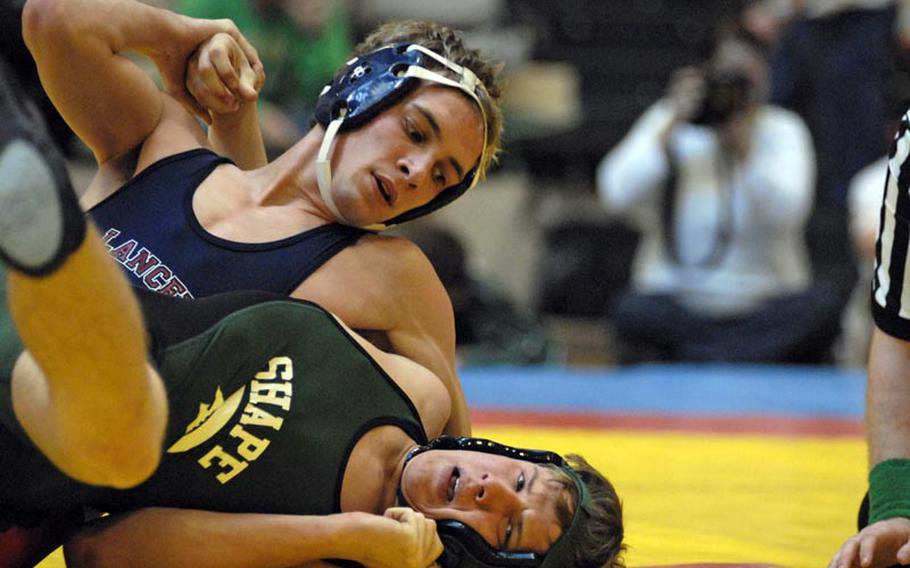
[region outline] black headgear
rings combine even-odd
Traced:
[[[484,89],[483,84],[470,69],[457,64],[418,44],[399,43],[381,48],[349,61],[344,69],[323,90],[316,104],[315,120],[326,129],[317,158],[317,179],[323,200],[337,219],[345,219],[338,210],[331,195],[331,172],[330,157],[333,141],[338,131],[358,128],[414,90],[422,79],[458,89],[467,94],[479,107],[483,120],[484,135],[482,156],[486,154],[487,134],[486,114],[477,94],[478,90]],[[444,190],[428,203],[383,222],[372,225],[365,228],[380,230],[427,214],[449,203],[474,186],[478,180],[478,164],[468,172],[461,182]],[[450,79],[428,68],[434,62],[441,64],[458,75],[458,80]]]
[[[545,555],[531,552],[513,552],[496,550],[475,531],[463,523],[449,520],[437,520],[437,531],[445,549],[443,554],[436,562],[443,568],[564,568],[574,565],[573,543],[579,540],[590,517],[591,498],[587,486],[561,456],[551,451],[515,448],[484,439],[467,437],[455,438],[443,436],[412,451],[408,456],[405,463],[417,455],[430,450],[463,450],[489,453],[534,463],[555,465],[574,481],[578,495],[578,503],[570,526],[551,547]],[[400,500],[405,501],[399,488]]]

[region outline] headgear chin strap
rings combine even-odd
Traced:
[[[443,436],[432,441],[428,444],[415,449],[407,456],[405,464],[417,455],[430,450],[463,450],[489,453],[540,464],[552,464],[558,467],[572,479],[577,489],[578,500],[571,524],[544,555],[531,552],[513,552],[496,550],[475,531],[461,522],[449,520],[437,520],[437,531],[444,546],[444,552],[437,562],[442,568],[566,568],[574,565],[573,544],[580,540],[590,517],[591,499],[587,486],[574,470],[557,453],[541,450],[515,448],[480,438],[454,438]],[[399,486],[399,501],[407,503]]]
[[[331,154],[338,131],[354,129],[362,125],[415,89],[422,79],[458,89],[467,94],[477,105],[481,113],[484,133],[481,164],[486,154],[488,138],[486,114],[476,91],[484,88],[483,84],[471,70],[455,63],[418,44],[402,43],[384,47],[348,61],[345,68],[321,93],[315,109],[315,120],[326,129],[316,158],[316,174],[321,197],[334,216],[347,224],[353,224],[340,213],[331,194]],[[381,230],[426,214],[447,204],[477,184],[479,164],[470,170],[461,182],[444,190],[428,203],[388,220],[364,227],[373,230]],[[457,81],[431,70],[426,66],[433,61],[443,65],[458,75]]]

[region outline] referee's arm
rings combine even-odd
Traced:
[[[903,117],[890,152],[879,225],[879,237],[876,243],[876,262],[873,280],[871,308],[875,324],[869,355],[866,416],[870,469],[887,459],[910,458],[910,271],[908,263],[910,256],[910,112]]]
[[[887,459],[910,457],[910,342],[892,336],[876,327],[873,332],[869,359],[866,410],[866,422],[870,468]]]
[[[873,279],[871,308],[875,322],[870,349],[866,402],[866,420],[869,457],[869,524],[844,542],[829,564],[829,568],[879,567],[910,563],[910,263],[910,113],[909,113],[904,116],[890,153],[880,218],[879,238],[876,243],[876,265]]]

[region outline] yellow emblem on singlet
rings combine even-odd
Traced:
[[[200,403],[200,408],[197,417],[187,426],[185,435],[168,448],[167,453],[178,453],[185,452],[198,446],[213,436],[224,427],[239,408],[246,386],[238,389],[225,400],[219,386],[216,390],[215,397],[211,404]]]
[[[293,393],[294,365],[290,357],[278,356],[269,359],[267,368],[255,374],[249,383],[238,389],[225,399],[219,386],[211,403],[200,403],[198,414],[187,426],[184,435],[168,448],[167,452],[171,454],[184,453],[204,445],[223,429],[227,429],[227,435],[209,442],[209,446],[199,449],[200,455],[196,461],[203,469],[212,469],[215,479],[222,484],[228,483],[259,458],[271,444],[271,434],[280,431],[291,407]],[[238,414],[245,397],[246,403]]]

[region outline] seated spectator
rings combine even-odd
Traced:
[[[322,87],[330,82],[337,68],[346,61],[353,47],[347,16],[341,3],[324,0],[240,0],[229,2],[221,0],[181,0],[178,5],[178,12],[198,18],[230,18],[257,49],[269,78],[260,94],[260,120],[264,140],[270,157],[276,156],[295,143],[309,130],[312,111]]]
[[[617,302],[611,315],[624,348],[618,357],[624,362],[647,360],[799,362],[826,362],[838,330],[837,301],[833,291],[812,289],[804,232],[813,197],[815,162],[810,135],[803,121],[791,112],[767,105],[768,71],[766,47],[745,30],[733,25],[720,28],[709,59],[701,68],[680,68],[671,80],[667,96],[648,110],[598,167],[598,191],[608,210],[636,221],[643,235],[633,266],[632,290]]]

